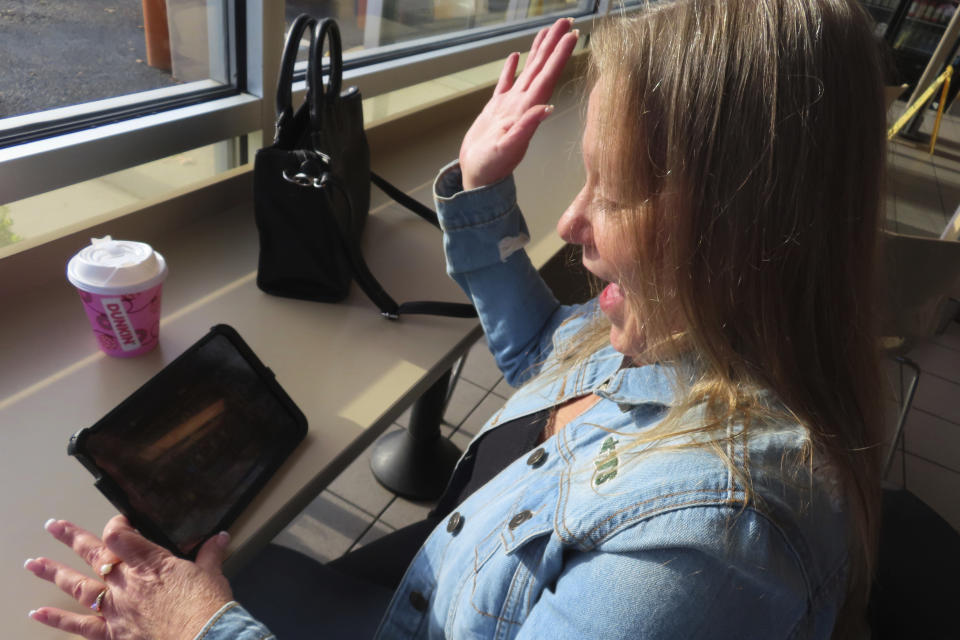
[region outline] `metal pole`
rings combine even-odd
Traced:
[[[449,369],[429,388],[413,406],[408,429],[387,433],[374,444],[370,464],[374,477],[386,488],[404,497],[416,500],[434,500],[442,495],[461,452],[451,441],[443,437],[440,430],[440,424],[446,403],[451,374]]]

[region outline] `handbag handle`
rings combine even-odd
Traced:
[[[321,120],[323,110],[322,106],[340,98],[342,79],[342,47],[339,29],[336,22],[331,18],[324,18],[314,30],[314,36],[311,40],[309,61],[307,72],[307,86],[311,126],[312,131],[321,131],[325,125]],[[329,57],[330,61],[327,85],[323,85],[323,67],[322,63],[324,44],[329,41]]]
[[[290,28],[287,35],[281,61],[281,66],[277,85],[276,108],[276,122],[275,141],[279,139],[281,130],[293,119],[294,113],[292,102],[292,91],[293,73],[300,43],[306,30],[311,29],[311,41],[310,50],[312,54],[316,37],[314,28],[317,23],[317,19],[307,14],[301,14],[295,19]],[[310,99],[309,92],[306,99]]]

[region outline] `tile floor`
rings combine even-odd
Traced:
[[[432,507],[432,503],[415,502],[398,497],[377,483],[370,469],[370,448],[351,465],[276,538],[275,542],[304,552],[323,561],[330,560],[398,528],[423,519]],[[442,434],[451,440],[462,450],[491,415],[502,406],[513,390],[504,381],[485,343],[481,340],[468,352],[461,376],[448,404],[441,427]],[[406,427],[409,414],[407,410],[392,428],[398,429]]]
[[[906,485],[960,531],[960,323],[953,322],[944,334],[924,343],[908,354],[922,369],[919,387],[905,427],[904,445],[893,463],[888,481]],[[379,485],[370,473],[369,450],[324,491],[275,541],[327,561],[425,516],[432,505],[401,499]],[[935,155],[911,143],[897,141],[890,143],[890,172],[888,188],[887,224],[891,230],[915,235],[938,236],[960,201],[960,117],[946,116],[942,125]],[[477,430],[503,403],[512,391],[503,380],[482,340],[469,352],[462,374],[449,404],[442,427],[443,434],[463,449]],[[928,116],[921,131],[930,131],[933,118]],[[891,387],[896,386],[897,370],[891,367]],[[409,412],[393,427],[404,428]]]

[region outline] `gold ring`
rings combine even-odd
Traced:
[[[94,602],[90,608],[96,612],[100,613],[102,609],[104,599],[106,594],[107,594],[108,588],[104,588],[97,596]]]
[[[101,566],[99,571],[101,576],[104,578],[114,569],[115,565],[120,562],[116,562],[114,563],[106,563]]]

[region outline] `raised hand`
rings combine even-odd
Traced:
[[[38,577],[53,583],[94,613],[80,614],[50,607],[43,607],[29,613],[34,620],[90,640],[190,640],[199,632],[210,617],[232,598],[229,584],[220,571],[228,536],[220,534],[207,541],[199,551],[196,563],[178,558],[139,535],[123,516],[115,516],[105,527],[102,541],[94,535],[66,521],[51,520],[44,526],[56,539],[73,549],[101,578],[94,579],[67,566],[46,558],[29,559],[24,567]]]
[[[553,109],[547,103],[578,39],[578,31],[569,31],[573,20],[565,18],[540,31],[535,38],[522,72],[515,78],[520,54],[514,53],[507,58],[493,95],[464,137],[459,157],[464,189],[470,189],[490,184],[508,176],[520,163],[536,129]]]

